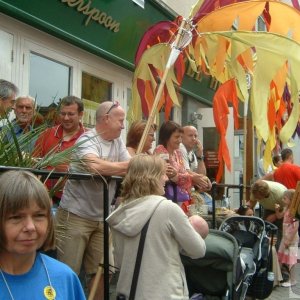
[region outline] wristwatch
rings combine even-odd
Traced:
[[[204,155],[200,155],[202,156],[196,156],[197,160],[204,160]]]

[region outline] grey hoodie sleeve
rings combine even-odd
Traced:
[[[203,257],[205,255],[206,249],[205,241],[203,239],[194,229],[190,223],[188,217],[184,213],[181,208],[177,205],[173,205],[169,211],[169,220],[172,232],[176,241],[177,241],[181,248],[181,253],[194,259]]]

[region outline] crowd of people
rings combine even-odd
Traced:
[[[293,150],[286,148],[282,150],[280,155],[276,154],[273,159],[274,167],[266,173],[251,186],[251,190],[250,199],[248,203],[249,208],[255,209],[257,201],[263,209],[263,219],[264,219],[276,225],[278,229],[277,234],[276,251],[277,251],[275,259],[279,261],[283,275],[277,274],[278,277],[283,279],[280,285],[284,287],[294,286],[297,282],[295,276],[295,266],[297,261],[299,238],[299,220],[295,219],[291,214],[290,208],[291,202],[297,186],[297,182],[300,181],[300,166],[294,164],[294,159]]]
[[[87,172],[104,176],[123,176],[119,206],[107,219],[113,233],[110,250],[115,249],[110,255],[110,264],[120,268],[120,278],[116,291],[128,297],[130,290],[130,277],[127,273],[134,267],[134,258],[143,224],[151,219],[147,235],[149,236],[143,258],[155,272],[149,273],[147,266],[142,267],[140,273],[140,283],[143,287],[136,290],[139,299],[146,299],[156,286],[160,298],[188,299],[187,284],[181,280],[184,276],[184,269],[180,259],[181,252],[196,259],[205,255],[205,238],[208,233],[208,224],[199,216],[188,217],[181,207],[181,202],[176,198],[166,200],[166,182],[171,182],[186,195],[185,201],[192,201],[191,194],[193,187],[200,192],[210,191],[211,184],[203,168],[203,148],[195,133],[187,139],[187,146],[182,143],[185,129],[173,121],[167,121],[162,124],[158,134],[159,144],[152,153],[157,127],[154,123],[149,131],[141,154],[137,154],[137,148],[147,122],[141,121],[134,122],[128,132],[126,145],[119,136],[124,128],[125,112],[117,101],[104,101],[98,107],[96,113],[96,126],[92,129],[87,129],[82,126],[81,120],[84,108],[82,100],[74,96],[66,96],[59,102],[57,125],[46,129],[28,147],[33,159],[38,159],[70,148],[70,164],[48,165],[49,170],[77,172]],[[103,299],[103,278],[98,282],[94,282],[99,265],[103,264],[104,225],[103,204],[103,180],[79,180],[67,179],[63,184],[63,190],[55,193],[50,200],[45,186],[31,173],[20,171],[10,171],[1,175],[1,184],[10,179],[11,184],[1,187],[0,203],[4,230],[0,250],[0,289],[5,291],[5,299],[16,299],[24,285],[31,284],[40,274],[44,280],[37,289],[47,297],[67,299],[82,299],[85,295],[76,275],[84,273],[86,279],[87,293],[96,285],[97,289],[94,299]],[[2,124],[1,129],[8,125],[3,142],[9,143],[32,129],[35,115],[35,100],[29,96],[17,97],[18,91],[17,87],[8,81],[0,80],[0,103]],[[185,165],[183,158],[187,151],[195,159],[193,170]],[[109,200],[111,204],[116,194],[116,182],[112,179],[109,183]],[[54,248],[54,233],[56,253],[55,260],[41,252]],[[56,180],[48,179],[45,184],[49,190],[56,185]],[[19,225],[19,232],[13,233],[10,223]],[[51,205],[58,206],[55,215],[51,215]],[[10,194],[6,191],[18,187],[18,191]],[[148,282],[149,292],[144,289],[143,282]],[[14,118],[9,118],[12,107],[14,111]],[[10,243],[11,238],[16,238],[15,246]],[[32,295],[33,291],[28,291],[29,298],[35,299]],[[16,275],[20,275],[20,281],[15,281]],[[180,147],[187,150],[182,154]],[[166,271],[168,276],[161,276]],[[197,161],[202,168],[198,168]],[[199,147],[193,152],[195,146]]]
[[[212,208],[212,199],[209,193],[212,185],[206,174],[202,144],[199,139],[197,129],[189,125],[183,127],[174,121],[164,121],[159,129],[154,123],[150,126],[141,153],[136,153],[147,123],[143,120],[134,122],[128,130],[126,144],[121,139],[121,133],[124,128],[125,112],[118,101],[104,101],[98,107],[96,113],[96,126],[91,129],[84,128],[81,122],[84,110],[82,99],[74,96],[66,96],[60,100],[56,125],[48,128],[27,145],[34,158],[40,158],[69,149],[69,163],[46,167],[58,171],[87,172],[104,176],[123,176],[122,185],[117,185],[115,180],[109,180],[109,203],[118,197],[117,207],[107,219],[112,233],[110,240],[110,264],[120,269],[117,293],[129,297],[137,250],[144,225],[149,225],[142,266],[139,277],[140,288],[135,291],[138,299],[149,299],[149,295],[156,299],[189,299],[184,274],[184,269],[180,259],[182,253],[193,258],[203,257],[205,253],[205,238],[208,233],[208,226],[205,220],[198,216],[188,216],[188,206],[198,201]],[[68,179],[62,182],[58,191],[50,198],[44,185],[32,174],[22,171],[11,171],[1,175],[0,186],[0,210],[2,222],[0,249],[0,291],[4,290],[6,299],[15,299],[21,292],[23,282],[30,284],[39,276],[44,279],[38,287],[39,293],[65,299],[81,299],[85,297],[77,276],[83,271],[86,279],[87,293],[96,285],[95,299],[103,299],[103,276],[95,283],[96,274],[103,261],[104,230],[103,195],[103,180],[80,180]],[[283,149],[280,156],[274,157],[274,169],[252,184],[249,202],[236,211],[241,215],[254,215],[257,202],[263,207],[263,219],[275,224],[278,228],[276,248],[280,264],[288,266],[290,277],[281,285],[287,287],[296,284],[294,267],[297,260],[299,222],[292,217],[289,208],[297,183],[300,179],[300,167],[293,164],[293,153],[291,149]],[[0,97],[1,139],[8,143],[33,129],[35,115],[35,100],[29,96],[17,97],[18,88],[10,82],[0,79]],[[54,248],[54,232],[56,236],[56,254],[55,260],[40,252]],[[57,180],[48,179],[45,184],[49,190],[57,186]],[[51,205],[58,207],[55,216],[51,216]],[[158,135],[158,146],[152,145]],[[29,298],[34,299],[32,291],[28,291]],[[9,113],[14,107],[14,117]],[[21,281],[14,281],[17,275]]]

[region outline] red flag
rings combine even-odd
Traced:
[[[213,101],[213,111],[214,119],[216,126],[217,130],[220,135],[220,140],[218,152],[219,167],[217,172],[216,181],[219,183],[223,175],[224,163],[230,172],[231,170],[231,165],[230,156],[226,140],[226,135],[228,124],[228,119],[229,109],[228,104],[230,101],[233,105],[235,113],[237,120],[237,103],[238,103],[235,80],[231,79],[220,86],[214,96]]]

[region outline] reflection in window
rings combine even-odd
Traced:
[[[111,100],[112,88],[112,83],[106,81],[86,73],[82,73],[82,98],[88,100],[100,103],[104,101],[107,101]]]
[[[42,115],[49,114],[55,115],[54,112],[55,111],[60,99],[64,97],[69,95],[70,87],[70,78],[71,68],[63,64],[39,55],[31,52],[30,55],[30,68],[29,91],[30,95],[35,98],[38,106],[39,111]]]
[[[84,104],[84,111],[83,122],[86,127],[93,127],[95,124],[95,118],[96,110],[99,104],[105,101],[112,100],[112,83],[96,77],[86,73],[82,73],[82,97]]]

